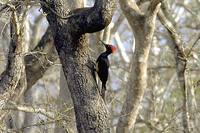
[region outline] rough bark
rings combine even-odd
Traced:
[[[95,32],[101,30],[110,23],[113,12],[113,8],[115,4],[114,0],[96,0],[94,6],[90,8],[75,9],[68,14],[65,11],[64,3],[60,0],[52,1],[41,0],[41,4],[43,9],[47,14],[47,19],[53,31],[53,35],[56,47],[63,69],[67,82],[71,95],[73,101],[75,113],[78,132],[82,133],[105,132],[109,132],[108,121],[109,116],[104,103],[98,92],[98,89],[93,76],[93,69],[92,71],[93,64],[90,58],[88,44],[86,39],[85,33],[90,33]],[[72,16],[67,19],[61,19],[70,14]]]
[[[56,50],[54,46],[54,41],[52,32],[50,28],[49,26],[47,30],[36,47],[29,53],[31,54],[26,55],[25,58],[26,71],[27,79],[27,88],[31,88],[38,80],[39,79],[43,76],[47,69],[54,64],[54,63],[58,58]]]
[[[44,74],[48,68],[54,64],[54,63],[58,58],[56,50],[54,46],[54,42],[52,32],[50,28],[47,29],[47,30],[36,47],[29,53],[24,57],[26,69],[27,81],[27,88],[31,88]],[[2,73],[2,74],[6,73],[6,70]]]
[[[58,133],[67,133],[65,132],[73,133],[77,132],[76,127],[75,121],[75,117],[74,112],[72,99],[70,94],[67,82],[64,75],[63,70],[61,70],[60,75],[60,88],[59,95],[57,101],[57,111],[61,113],[61,114],[65,120],[66,121],[64,125],[60,123],[56,123],[55,132]],[[77,8],[81,8],[83,5],[83,0],[66,0],[67,5],[66,5],[68,10],[71,10]],[[72,108],[66,113],[65,110],[63,113],[63,110],[70,109],[68,108]],[[66,106],[63,106],[64,105]]]
[[[15,8],[11,6],[12,12],[12,14],[10,22],[10,29],[11,39],[9,49],[8,57],[8,61],[6,69],[1,75],[0,79],[0,92],[1,106],[0,108],[2,108],[7,105],[8,101],[14,99],[12,98],[18,97],[18,96],[23,89],[22,85],[20,81],[21,78],[24,77],[25,66],[24,65],[24,56],[25,52],[23,40],[23,27],[21,23],[19,21],[19,16],[21,16],[17,14]],[[9,111],[1,111],[0,120],[2,122],[3,122],[2,118],[3,119]]]
[[[1,74],[0,81],[0,98],[5,102],[12,97],[19,81],[21,77],[21,72],[22,72],[24,67],[23,58],[24,54],[22,38],[23,38],[22,31],[22,30],[19,23],[18,18],[13,8],[11,20],[11,40],[9,49],[8,60],[7,66],[5,71]]]
[[[156,16],[160,6],[160,1],[158,0],[151,1],[148,11],[145,14],[140,10],[135,1],[131,1],[125,0],[127,1],[120,0],[120,6],[130,25],[134,33],[135,39],[135,51],[132,59],[133,59],[131,72],[129,81],[129,85],[130,85],[127,90],[127,94],[125,102],[123,106],[117,127],[116,132],[119,133],[128,133],[131,127],[132,128],[133,128],[138,114],[140,104],[143,97],[144,92],[147,85],[147,64],[151,42],[153,35],[155,27]]]

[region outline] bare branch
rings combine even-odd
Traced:
[[[162,24],[163,24],[170,34],[170,35],[174,42],[172,46],[173,46],[172,50],[174,51],[174,55],[176,62],[176,69],[179,82],[180,86],[183,90],[182,92],[183,94],[183,117],[182,117],[184,132],[186,133],[190,133],[189,117],[188,100],[188,93],[186,85],[186,75],[185,75],[187,64],[187,57],[184,52],[184,48],[183,47],[185,42],[184,42],[179,34],[176,30],[171,21],[166,18],[165,14],[161,11],[158,14],[160,20]]]
[[[54,46],[54,41],[52,32],[50,28],[51,27],[49,27],[46,32],[43,36],[38,44],[33,51],[33,53],[31,53],[25,56],[26,69],[27,81],[27,88],[29,88],[37,82],[44,74],[49,67],[53,65],[53,64],[58,58],[56,50]]]
[[[66,119],[58,118],[60,119],[56,119],[47,121],[43,121],[29,125],[23,127],[18,129],[12,129],[4,130],[0,129],[0,131],[10,133],[15,133],[22,132],[24,129],[32,127],[37,127],[51,124],[59,122],[64,122],[65,120]],[[68,133],[68,130],[65,130],[66,133]]]
[[[31,113],[36,113],[41,114],[51,119],[55,118],[54,117],[54,113],[52,112],[50,112],[43,108],[39,107],[32,106],[22,105],[18,105],[14,103],[9,103],[9,104],[2,108],[2,110],[8,110],[21,111]]]
[[[147,121],[144,119],[139,115],[138,116],[137,122],[142,122],[143,123],[149,128],[153,130],[157,133],[161,133],[162,131],[149,121]]]
[[[200,34],[193,44],[186,56],[187,57],[189,57],[192,51],[195,46],[196,44],[197,46],[199,39],[200,41]]]

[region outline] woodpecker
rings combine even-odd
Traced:
[[[109,64],[110,66],[108,57],[112,52],[113,54],[116,50],[116,47],[112,45],[108,44],[106,44],[101,41],[104,45],[106,49],[106,51],[100,54],[101,55],[97,58],[96,63],[96,70],[100,79],[102,83],[102,88],[100,92],[100,94],[102,97],[105,102],[105,95],[106,87],[106,83],[108,79],[109,71]]]

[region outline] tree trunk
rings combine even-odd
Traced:
[[[60,88],[59,95],[57,101],[57,111],[59,111],[62,115],[64,118],[66,122],[65,123],[67,124],[63,125],[60,123],[56,123],[55,132],[58,133],[67,133],[65,132],[73,133],[77,132],[75,127],[76,127],[75,121],[74,108],[71,107],[73,107],[73,103],[72,100],[68,86],[63,70],[61,70],[60,75]],[[67,5],[66,6],[68,10],[72,10],[76,8],[81,8],[83,5],[83,0],[66,0]],[[67,110],[70,109],[70,110],[66,112],[68,113],[64,112],[66,114],[62,114],[63,112],[61,111],[66,110]],[[63,106],[64,105],[66,106]]]
[[[131,127],[132,128],[133,128],[138,114],[140,104],[144,94],[144,91],[147,85],[147,63],[152,39],[155,27],[155,22],[157,14],[158,11],[160,6],[159,2],[161,2],[159,0],[153,1],[150,3],[149,8],[146,14],[144,16],[144,14],[139,8],[135,2],[136,1],[132,2],[127,0],[126,1],[120,0],[120,5],[123,12],[127,18],[128,21],[134,33],[135,39],[135,51],[133,57],[132,67],[129,82],[129,86],[127,90],[127,94],[125,102],[123,106],[117,127],[116,132],[119,133],[128,133]]]
[[[105,133],[110,132],[109,129],[108,122],[109,116],[102,98],[100,97],[97,86],[94,79],[93,75],[94,71],[93,68],[93,64],[90,58],[89,49],[85,33],[90,33],[95,32],[101,30],[111,22],[111,17],[113,13],[114,0],[96,0],[94,7],[88,8],[77,9],[70,12],[70,16],[66,19],[61,19],[68,15],[65,11],[64,3],[60,0],[52,1],[48,3],[44,0],[42,0],[41,3],[43,10],[48,14],[47,18],[52,29],[56,48],[60,59],[67,82],[70,91],[74,106],[76,121],[78,132],[83,133],[94,133],[92,132],[101,133]]]

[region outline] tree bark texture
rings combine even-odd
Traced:
[[[58,58],[56,50],[54,46],[54,41],[52,32],[49,26],[47,30],[45,33],[42,37],[38,44],[30,53],[31,54],[26,55],[25,58],[26,71],[27,79],[27,88],[31,88],[38,80],[38,79],[42,78],[42,77],[48,68],[54,64],[54,63]]]
[[[61,70],[60,75],[60,88],[59,95],[57,101],[57,109],[60,113],[64,113],[62,115],[66,121],[66,124],[63,125],[59,123],[56,123],[56,126],[54,131],[57,133],[67,133],[65,132],[73,133],[77,132],[76,127],[75,117],[74,112],[72,99],[70,94],[67,82],[65,78],[63,70]],[[83,7],[83,0],[66,0],[66,7],[68,10],[72,10],[76,8],[80,8]],[[65,110],[69,108],[73,108],[66,113],[67,112],[62,112],[62,110]],[[66,106],[63,106],[64,105]]]
[[[130,128],[133,128],[138,114],[140,104],[143,97],[144,92],[147,85],[147,65],[150,48],[153,35],[155,27],[155,24],[157,13],[160,7],[160,1],[158,0],[151,1],[147,12],[145,13],[142,12],[137,5],[135,1],[124,0],[120,0],[120,6],[130,25],[133,31],[135,39],[135,51],[133,57],[131,72],[129,82],[129,86],[127,90],[127,94],[124,105],[123,106],[119,120],[116,131],[118,133],[128,133],[130,130]]]
[[[23,32],[21,25],[19,24],[18,17],[15,10],[13,9],[12,13],[11,22],[11,39],[8,56],[8,61],[6,69],[1,75],[0,80],[0,100],[1,98],[2,102],[6,102],[7,100],[11,98],[14,93],[18,83],[21,77],[21,74],[24,68],[23,57],[24,56],[23,43],[22,39],[23,37],[22,30]]]
[[[32,50],[30,54],[26,55],[24,60],[25,60],[26,71],[27,79],[27,88],[31,88],[37,81],[37,80],[41,78],[49,67],[52,66],[57,59],[58,58],[56,50],[54,46],[54,42],[51,29],[49,27],[46,32],[43,36],[42,38],[36,47]],[[5,74],[7,72],[5,71],[1,74]],[[3,76],[4,75],[0,76],[3,77]]]
[[[1,105],[0,108],[2,108],[6,106],[8,104],[9,100],[17,99],[18,96],[22,90],[24,90],[23,86],[25,82],[23,83],[19,80],[23,77],[25,77],[24,73],[25,69],[24,60],[25,49],[23,41],[23,27],[21,23],[19,21],[19,16],[17,13],[17,12],[14,7],[10,7],[12,8],[12,13],[10,23],[10,33],[11,37],[8,56],[8,61],[6,69],[1,75],[0,80],[0,101]],[[10,112],[8,111],[1,111],[0,120],[1,122],[5,121],[2,119]]]
[[[73,101],[75,113],[78,132],[83,133],[105,133],[110,132],[109,129],[108,122],[109,116],[104,103],[102,99],[99,94],[97,86],[93,76],[93,64],[90,57],[87,39],[85,33],[91,33],[102,30],[106,26],[110,23],[112,17],[113,11],[115,4],[114,0],[96,0],[94,6],[90,8],[82,8],[71,11],[69,13],[65,12],[65,7],[61,0],[56,0],[51,1],[41,0],[41,4],[43,9],[47,14],[47,19],[53,32],[54,41],[63,69],[67,82],[71,95]],[[67,16],[71,16],[64,19]]]

